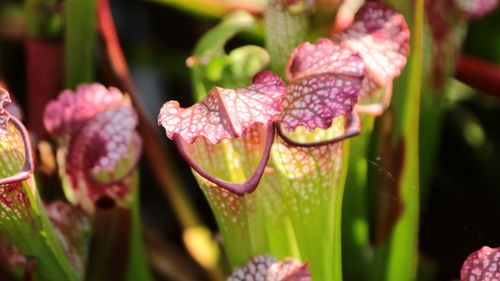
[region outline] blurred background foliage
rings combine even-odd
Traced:
[[[430,181],[422,183],[421,226],[419,237],[420,257],[419,280],[448,280],[457,279],[460,266],[467,255],[484,245],[500,247],[500,185],[499,181],[500,165],[500,80],[496,92],[484,93],[468,86],[454,78],[447,87],[446,105],[439,143],[435,152]],[[111,0],[110,4],[121,43],[136,87],[145,103],[150,118],[154,123],[163,101],[178,99],[183,107],[192,103],[190,75],[186,62],[200,37],[218,22],[219,18],[230,10],[243,8],[260,17],[266,0],[245,1],[231,0]],[[57,0],[48,1],[36,14],[49,15],[39,19],[30,18],[30,1],[12,0],[0,0],[0,81],[6,83],[23,109],[29,108],[27,78],[26,41],[35,36],[49,42],[60,43],[64,39],[62,8],[62,2]],[[141,165],[141,205],[149,258],[153,260],[155,273],[166,280],[207,280],[206,274],[183,247],[181,225],[144,159]],[[470,23],[463,49],[465,54],[489,61],[500,67],[500,8],[492,13]],[[172,155],[175,168],[185,184],[184,190],[192,200],[203,220],[216,234],[216,226],[210,210],[188,167],[178,156],[170,143],[165,141],[165,145]],[[262,26],[258,24],[254,29],[238,35],[226,45],[226,51],[248,44],[263,45]],[[39,171],[45,197],[49,198],[61,191],[54,174]],[[380,156],[372,152],[367,162],[371,171],[391,180],[391,175],[380,163]],[[108,73],[104,66],[98,63],[87,67],[94,67],[97,80],[106,80]],[[375,196],[392,196],[389,194],[379,194],[377,187],[368,185],[368,190]],[[104,50],[97,49],[95,61],[99,62]],[[346,188],[355,188],[356,183],[348,182]]]

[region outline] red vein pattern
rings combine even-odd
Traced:
[[[6,109],[5,110],[6,104],[7,104],[11,102],[8,92],[2,88],[0,88],[0,133],[1,133],[7,129],[7,123],[9,119],[9,115]]]
[[[360,57],[342,45],[337,45],[326,39],[321,39],[315,44],[306,43],[299,45],[292,53],[286,71],[287,77],[290,82],[287,88],[288,94],[284,100],[282,118],[285,129],[292,132],[297,126],[303,126],[312,131],[317,128],[326,129],[330,127],[333,118],[350,113],[358,100],[359,92],[362,87],[362,81],[364,73],[364,65]]]
[[[462,12],[463,17],[466,19],[470,19],[479,18],[490,12],[496,8],[498,4],[498,0],[455,0],[456,4]]]
[[[44,124],[48,132],[59,136],[67,134],[72,134],[77,131],[91,118],[96,114],[111,107],[130,106],[130,102],[123,98],[123,94],[117,89],[113,87],[107,88],[100,84],[95,83],[93,84],[82,84],[78,86],[75,92],[68,90],[61,92],[57,100],[50,102],[47,106],[44,113]]]
[[[484,247],[468,256],[463,265],[461,271],[461,281],[491,281],[500,280],[500,248],[492,248],[485,246]]]
[[[63,91],[57,100],[50,102],[45,111],[44,118],[44,124],[49,132],[67,140],[63,145],[67,145],[66,166],[66,171],[73,189],[78,193],[80,198],[87,198],[94,202],[103,196],[108,196],[115,199],[121,199],[129,194],[128,187],[122,182],[135,168],[140,155],[141,141],[135,130],[138,121],[137,116],[128,98],[115,88],[107,88],[99,84],[83,84],[78,86],[75,92],[68,90]],[[85,185],[85,190],[81,189],[83,181]]]
[[[226,280],[231,281],[247,281],[254,280],[277,281],[309,281],[311,280],[309,271],[306,264],[300,262],[292,258],[287,258],[284,262],[279,261],[273,256],[268,254],[264,254],[252,258],[244,267],[240,267],[234,270],[231,276]]]
[[[80,278],[83,278],[85,268],[87,253],[87,244],[90,237],[91,229],[91,225],[89,219],[81,208],[69,204],[62,201],[55,201],[45,205],[47,214],[54,227],[55,232],[65,251],[75,271]]]
[[[359,92],[362,86],[362,80],[358,78],[354,78],[347,76],[330,73],[313,75],[291,82],[288,87],[289,94],[283,102],[284,111],[282,116],[284,128],[289,131],[293,131],[296,127],[301,125],[312,131],[317,128],[326,129],[330,127],[333,118],[343,115],[348,115],[352,110],[358,100]]]
[[[335,39],[345,44],[354,51],[358,52],[363,59],[366,66],[367,78],[373,80],[378,86],[382,87],[392,82],[395,77],[399,75],[406,64],[409,51],[409,40],[410,32],[403,16],[386,4],[379,2],[367,2],[358,12],[353,23],[348,29],[341,33],[333,36]]]
[[[303,78],[310,75],[325,73],[335,73],[344,74],[356,77],[360,77],[364,76],[364,64],[360,56],[343,45],[334,44],[330,39],[320,39],[314,44],[307,42],[296,47],[290,56],[289,62],[286,68],[286,74],[288,81]]]
[[[248,87],[239,89],[227,89],[214,87],[203,100],[188,108],[180,108],[178,102],[170,101],[164,104],[159,115],[159,124],[165,128],[167,137],[173,139],[175,135],[179,135],[186,143],[193,143],[197,137],[205,137],[210,143],[215,144],[223,140],[244,136],[250,127],[256,123],[268,125],[281,113],[281,98],[286,95],[284,84],[278,76],[268,71],[258,72],[254,79],[254,84]]]

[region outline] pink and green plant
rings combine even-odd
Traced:
[[[31,144],[28,134],[22,123],[5,109],[5,105],[10,102],[9,93],[0,87],[0,159],[1,163],[0,176],[0,225],[2,234],[24,257],[30,257],[36,261],[36,267],[33,273],[35,277],[45,280],[63,278],[67,280],[79,280],[76,271],[71,265],[70,260],[66,254],[64,247],[58,239],[56,232],[52,226],[38,192],[33,174],[34,165]],[[76,245],[84,241],[75,241]]]
[[[281,259],[290,256],[309,263],[312,277],[321,280],[341,280],[340,221],[343,189],[346,175],[349,141],[345,140],[360,133],[360,121],[355,108],[359,99],[365,101],[382,87],[390,97],[392,81],[406,64],[409,33],[403,18],[387,5],[379,3],[367,3],[358,13],[352,27],[330,39],[321,39],[315,44],[305,43],[295,48],[291,53],[284,71],[288,84],[284,83],[276,74],[266,71],[256,73],[251,86],[232,90],[214,86],[200,102],[188,108],[180,108],[177,101],[168,101],[159,114],[159,124],[165,128],[167,136],[174,140],[181,154],[191,166],[217,218],[231,265],[241,265],[253,256],[269,253]],[[373,106],[370,100],[367,111],[374,107],[383,109],[386,105]],[[209,54],[205,58],[207,64],[216,57]],[[277,59],[271,53],[271,63]]]
[[[216,18],[238,6],[248,11],[233,11],[201,38],[185,64],[190,68],[194,105],[184,108],[177,100],[164,103],[157,120],[190,167],[214,214],[222,239],[222,249],[233,272],[227,280],[311,280],[416,280],[419,262],[418,241],[421,194],[431,176],[441,122],[449,103],[447,96],[469,20],[480,18],[498,5],[498,0],[380,1],[347,0],[269,0],[266,6],[252,2],[224,4],[210,0],[158,0]],[[123,55],[107,0],[65,1],[64,8],[50,0],[28,0],[27,68],[28,76],[28,123],[37,137],[43,136],[41,122],[55,141],[57,169],[63,190],[56,201],[43,202],[40,195],[53,186],[37,189],[31,137],[12,111],[9,94],[0,87],[0,259],[17,278],[43,280],[154,280],[145,255],[139,210],[139,162],[144,141],[149,160],[181,223],[183,244],[198,263],[216,280],[231,272],[217,267],[217,252],[206,227],[199,222],[189,198],[184,197],[170,159],[159,146],[143,109]],[[467,257],[461,272],[462,281],[496,280],[500,266],[499,250],[485,247]],[[264,46],[246,45],[227,51],[226,43],[242,31],[264,40]],[[111,75],[131,97],[116,88],[93,83],[96,65],[103,68],[102,75]],[[64,84],[77,90],[65,90],[47,105],[41,119],[39,103],[52,99],[59,86],[64,68]],[[376,168],[369,167],[371,155],[377,155]],[[96,64],[93,58],[102,56],[106,56],[103,64]],[[61,41],[64,30],[64,62]],[[47,70],[39,76],[37,69]]]

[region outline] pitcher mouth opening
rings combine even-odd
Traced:
[[[181,135],[174,135],[174,141],[180,154],[191,167],[201,176],[207,180],[237,195],[242,196],[246,194],[251,193],[256,189],[264,173],[267,164],[269,160],[272,146],[274,141],[275,133],[275,124],[273,122],[267,126],[267,130],[265,144],[263,154],[257,167],[249,178],[244,182],[240,184],[227,181],[212,175],[204,169],[193,160],[185,148],[186,143],[182,139]]]
[[[326,145],[333,144],[360,134],[361,130],[361,122],[359,114],[354,110],[348,117],[347,115],[345,126],[345,130],[343,134],[339,136],[329,139],[323,141],[311,142],[301,142],[293,139],[286,134],[280,123],[276,122],[275,125],[279,136],[287,143],[293,146],[304,147],[313,147]]]

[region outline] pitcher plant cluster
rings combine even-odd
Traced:
[[[266,13],[266,48],[252,45],[240,47],[227,54],[223,46],[234,34],[256,24],[251,15],[242,11],[233,12],[201,39],[187,63],[191,70],[196,103],[184,108],[176,101],[167,101],[159,112],[158,121],[192,171],[215,216],[222,239],[222,248],[231,270],[224,275],[227,280],[263,280],[272,281],[343,280],[341,220],[346,179],[351,158],[351,140],[363,132],[363,123],[386,113],[393,99],[412,91],[411,87],[395,87],[395,79],[412,79],[401,73],[413,71],[422,52],[421,36],[422,22],[411,12],[426,9],[433,48],[434,63],[430,68],[432,86],[439,87],[451,67],[450,58],[445,56],[456,23],[482,16],[497,5],[494,0],[472,1],[448,0],[409,3],[396,6],[409,8],[403,12],[386,3],[375,1],[270,0]],[[138,198],[138,166],[144,141],[136,129],[140,121],[130,96],[116,88],[93,83],[65,90],[46,105],[42,118],[45,129],[52,138],[62,192],[59,200],[43,201],[34,173],[35,165],[30,135],[19,118],[19,109],[7,91],[0,87],[0,261],[11,268],[14,276],[44,280],[154,280],[143,250]],[[461,281],[498,280],[500,273],[500,250],[485,247],[467,257],[461,272]],[[117,257],[116,249],[126,249],[123,256]]]

